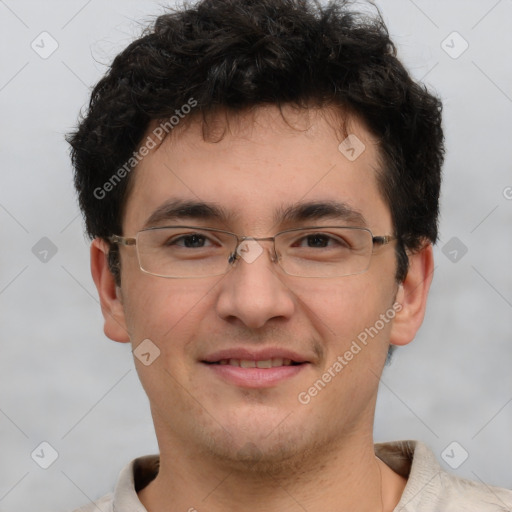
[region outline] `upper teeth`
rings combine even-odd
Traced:
[[[225,359],[219,361],[219,364],[224,365],[228,365],[237,366],[245,368],[268,368],[282,366],[288,366],[292,364],[292,362],[290,359],[278,358],[271,358],[273,359],[254,361],[256,360]]]

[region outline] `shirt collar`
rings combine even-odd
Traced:
[[[134,460],[124,467],[120,473],[114,492],[113,501],[113,512],[148,512],[142,504],[139,499],[137,493],[147,485],[156,477],[159,467],[159,455],[147,455]]]

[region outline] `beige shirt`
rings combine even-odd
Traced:
[[[416,441],[399,441],[395,442],[375,444],[375,454],[397,473],[408,479],[402,497],[393,512],[512,512],[512,491],[459,478],[444,471],[439,465],[432,451],[423,443]],[[78,509],[74,512],[97,512],[98,508],[103,512],[147,512],[137,497],[137,492],[144,488],[158,474],[159,458],[157,454],[134,459],[121,472],[113,492],[96,501]]]

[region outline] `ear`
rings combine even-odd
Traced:
[[[102,313],[104,318],[104,332],[106,336],[114,341],[125,343],[131,341],[126,326],[123,304],[122,304],[120,288],[116,284],[108,264],[108,255],[109,247],[106,241],[96,237],[92,243],[90,252],[91,262],[91,273],[99,295]]]
[[[395,302],[401,306],[394,319],[390,335],[390,343],[393,345],[405,345],[411,342],[414,338],[423,321],[425,313],[427,298],[433,276],[434,265],[433,260],[433,252],[431,243],[427,242],[423,248],[416,252],[409,254],[409,267],[407,275],[404,281],[400,283]]]

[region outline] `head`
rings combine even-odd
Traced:
[[[194,438],[196,448],[226,458],[253,457],[240,448],[258,445],[258,457],[290,458],[297,448],[320,450],[343,432],[370,431],[378,381],[389,347],[409,343],[422,322],[432,270],[431,244],[436,241],[440,178],[443,150],[440,102],[407,74],[378,13],[371,17],[354,12],[349,2],[333,2],[326,6],[303,0],[207,0],[159,17],[151,28],[116,57],[108,72],[94,88],[87,113],[69,137],[79,200],[92,246],[92,268],[105,316],[105,333],[114,340],[133,343],[134,347],[149,338],[161,355],[148,367],[135,360],[149,398],[157,430],[182,439]],[[239,259],[226,275],[193,279],[168,279],[142,273],[134,248],[112,243],[111,235],[135,236],[160,207],[171,200],[182,205],[179,224],[216,228],[254,237],[270,237],[288,228],[352,223],[355,216],[375,235],[392,235],[393,243],[375,249],[368,270],[361,274],[323,279],[288,276],[272,260],[263,241],[263,255],[251,264]],[[261,388],[235,384],[211,375],[211,357],[242,346],[250,351],[286,349],[303,360],[296,375],[279,384]],[[324,207],[336,203],[353,213],[342,222]],[[348,158],[343,145],[347,139],[365,150],[355,159]],[[302,219],[282,214],[302,205]],[[351,350],[346,366],[337,359]],[[299,395],[321,379],[314,392]],[[328,415],[333,418],[330,427],[321,422]],[[203,204],[217,207],[217,216]],[[340,414],[331,412],[336,403]]]

